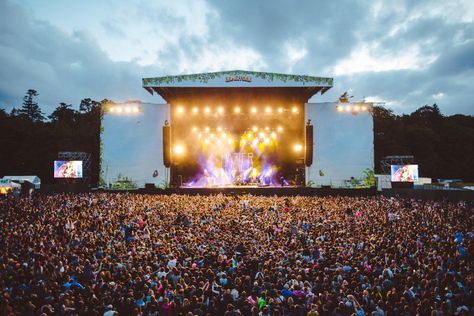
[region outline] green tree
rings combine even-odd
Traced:
[[[35,89],[29,89],[23,99],[23,106],[18,110],[13,110],[12,113],[14,115],[25,118],[33,122],[42,122],[44,119],[44,115],[35,99],[39,95]]]

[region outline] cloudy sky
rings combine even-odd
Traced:
[[[414,1],[410,0],[384,1],[371,0],[363,1],[265,1],[143,0],[132,1],[94,0],[0,0],[0,107],[7,109],[20,106],[26,90],[32,87],[39,92],[39,103],[48,114],[62,101],[77,106],[82,98],[162,102],[159,97],[149,95],[141,86],[141,78],[146,77],[238,69],[334,77],[335,87],[324,95],[313,98],[314,102],[335,100],[343,91],[349,91],[358,99],[383,102],[397,113],[408,113],[425,104],[437,103],[444,114],[474,114],[474,0],[450,0]]]

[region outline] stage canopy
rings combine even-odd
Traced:
[[[315,94],[319,92],[322,94],[328,90],[333,86],[333,78],[319,77],[310,76],[248,71],[235,70],[229,71],[160,77],[146,78],[142,79],[144,88],[150,93],[157,93],[163,97],[167,102],[172,103],[186,96],[197,98],[207,95],[219,93],[228,93],[236,88],[249,88],[247,89],[238,89],[241,94],[243,90],[249,90],[255,93],[263,93],[277,90],[279,94],[296,96],[304,103]]]

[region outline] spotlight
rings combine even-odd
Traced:
[[[235,107],[234,110],[235,113],[240,113],[240,107]]]
[[[355,106],[354,107],[354,111],[359,111],[360,109],[361,108],[357,105]]]
[[[205,144],[208,144],[209,142],[208,138],[207,140],[206,138],[204,141]]]
[[[277,133],[273,132],[272,131],[271,136],[274,140],[276,138],[276,134]]]
[[[197,130],[197,127],[193,127],[192,130],[193,132],[197,132],[198,128]]]
[[[223,114],[224,110],[222,107],[218,107],[217,111],[218,111],[219,114]]]
[[[126,107],[125,110],[126,113],[131,113],[131,108],[130,107]]]
[[[255,114],[257,111],[256,107],[252,107],[251,109],[251,113]]]
[[[219,132],[223,130],[222,129],[221,127],[217,127],[217,131]]]
[[[351,111],[351,106],[346,106],[345,109],[346,113],[347,112]]]
[[[282,132],[283,131],[283,127],[279,126],[278,125],[277,130],[278,132]]]
[[[202,136],[202,133],[199,133],[198,136],[199,140]]]
[[[265,128],[266,131],[269,131],[269,127],[267,125]]]
[[[231,138],[228,139],[228,144],[231,145],[233,144],[233,139]]]
[[[258,139],[255,138],[252,142],[252,145],[255,146],[258,144]]]
[[[184,112],[184,108],[181,106],[180,105],[177,109],[177,111],[180,115],[181,114]]]
[[[295,144],[293,148],[295,152],[300,152],[303,148],[304,147],[300,144]]]
[[[174,152],[179,155],[183,153],[184,153],[184,147],[183,147],[180,145],[176,145],[174,149]]]
[[[242,138],[241,143],[243,147],[246,143],[246,140],[244,139],[243,140]]]
[[[266,135],[262,132],[260,132],[259,135],[260,138],[264,138],[265,136]]]
[[[137,113],[139,112],[139,108],[137,107],[133,107],[132,110],[132,112]]]
[[[267,138],[266,139],[265,137],[264,142],[267,146],[270,142],[271,141]]]
[[[367,109],[367,106],[362,106],[362,111],[367,111],[368,107]]]
[[[342,112],[343,111],[343,107],[338,105],[337,107],[336,105],[336,109],[338,112]]]
[[[111,112],[115,112],[116,109],[114,107],[110,107],[109,110]]]
[[[279,113],[283,113],[283,108],[281,107],[279,107],[278,110]]]
[[[198,108],[197,107],[193,107],[192,112],[194,113],[192,114],[197,114],[198,112]]]
[[[292,113],[298,113],[298,111],[297,107],[292,107]]]
[[[211,134],[210,137],[210,139],[214,139],[215,135],[213,134]]]
[[[123,109],[121,107],[117,107],[116,111],[119,113],[122,113],[123,111]]]
[[[205,128],[205,132],[207,132],[208,133],[210,129],[211,128],[207,127]]]
[[[272,110],[271,107],[266,107],[265,110],[266,113],[269,114],[273,111]]]
[[[258,129],[258,127],[254,126],[253,125],[252,129],[255,133]]]
[[[209,107],[205,107],[204,111],[207,115],[210,111],[210,108]]]

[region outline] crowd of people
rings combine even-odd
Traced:
[[[116,193],[43,195],[0,200],[0,315],[182,315],[187,316],[200,315],[357,315],[472,315],[474,298],[473,250],[473,206],[466,202],[453,203],[374,197],[290,197],[151,195]]]

